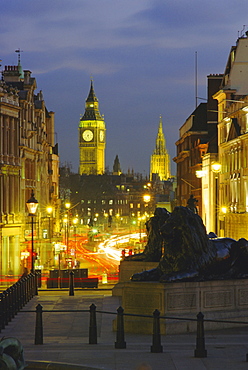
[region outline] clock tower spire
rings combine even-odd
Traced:
[[[79,174],[103,174],[105,169],[105,147],[106,143],[105,138],[105,131],[106,131],[104,119],[101,115],[99,109],[99,103],[94,90],[93,81],[91,78],[91,84],[90,89],[85,105],[85,111],[80,119],[79,126]]]

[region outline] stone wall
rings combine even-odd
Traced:
[[[196,331],[196,321],[178,320],[173,318],[191,318],[196,319],[196,315],[201,311],[204,315],[204,319],[226,320],[248,321],[248,279],[241,280],[229,280],[200,282],[170,283],[164,284],[156,282],[126,282],[122,283],[122,305],[125,313],[148,315],[152,315],[156,308],[160,311],[161,316],[169,316],[171,319],[161,319],[161,333],[166,334],[190,332]],[[125,331],[133,333],[152,333],[153,320],[145,317],[139,317],[125,316]],[[210,323],[205,322],[205,330],[212,330],[226,327],[229,328],[238,324]]]

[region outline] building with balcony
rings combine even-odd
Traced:
[[[236,45],[232,47],[228,56],[226,67],[220,88],[213,96],[218,101],[218,138],[220,171],[218,175],[218,201],[217,205],[218,229],[219,234],[238,239],[242,237],[248,238],[247,230],[248,216],[248,112],[248,32],[247,32],[237,40]]]

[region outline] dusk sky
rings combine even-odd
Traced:
[[[37,81],[37,92],[42,89],[47,109],[55,112],[55,128],[61,163],[70,163],[74,171],[78,171],[79,160],[78,141],[78,126],[80,115],[84,113],[85,101],[89,93],[91,76],[93,76],[95,92],[99,102],[100,111],[104,116],[107,130],[106,165],[112,171],[115,156],[118,154],[122,171],[132,170],[144,174],[149,174],[150,157],[154,149],[160,115],[162,115],[164,133],[172,164],[172,173],[175,174],[175,165],[172,160],[176,153],[175,143],[179,137],[179,129],[195,108],[195,56],[197,51],[198,69],[198,96],[206,99],[206,76],[210,74],[223,73],[231,46],[235,45],[236,41],[248,28],[248,0],[242,0],[165,0],[0,0],[0,57],[3,69],[5,65],[17,65],[17,56],[16,49],[21,48],[21,62],[23,69],[30,70]]]

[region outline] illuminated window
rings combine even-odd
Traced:
[[[248,132],[248,113],[246,114],[245,115],[245,123],[246,131],[244,132]]]
[[[133,208],[134,204],[133,206],[133,203],[130,203],[130,208]]]
[[[113,204],[113,200],[109,200],[109,204]]]

